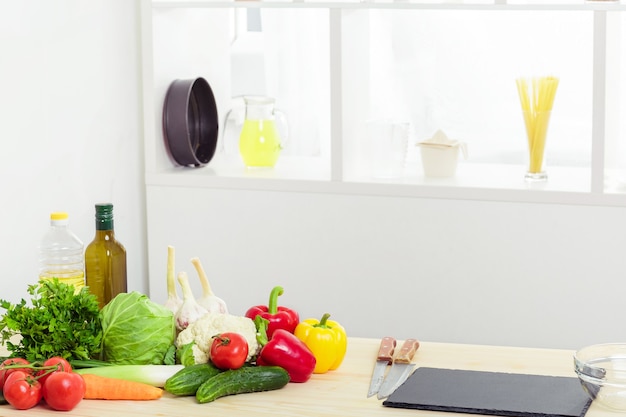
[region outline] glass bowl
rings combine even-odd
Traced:
[[[574,355],[574,361],[575,371],[583,388],[594,402],[607,408],[618,411],[626,411],[626,343],[607,343],[588,346],[577,351]]]

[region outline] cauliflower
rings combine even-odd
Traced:
[[[235,332],[244,336],[248,343],[248,355],[245,361],[249,361],[257,354],[260,347],[256,338],[256,327],[254,321],[246,317],[239,316],[228,314],[220,314],[208,313],[189,325],[188,327],[180,332],[176,340],[176,346],[179,350],[188,344],[193,343],[191,347],[195,363],[207,363],[209,360],[209,354],[214,335],[227,332]]]

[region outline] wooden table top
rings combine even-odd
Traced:
[[[134,417],[149,416],[181,416],[192,417],[219,416],[318,417],[322,416],[365,417],[388,416],[441,417],[461,414],[399,409],[386,407],[375,396],[367,398],[371,374],[380,341],[376,339],[350,338],[346,358],[339,369],[323,374],[313,375],[307,383],[290,383],[280,390],[224,397],[208,404],[198,404],[194,397],[175,397],[166,392],[160,400],[141,402],[121,401],[84,400],[73,410],[62,415]],[[564,350],[452,344],[422,342],[413,360],[419,366],[455,369],[462,369],[574,377],[572,351]],[[0,407],[0,416],[61,416],[60,412],[54,411],[42,405],[26,411],[19,411],[8,405]],[[586,417],[599,417],[615,415],[592,404]]]

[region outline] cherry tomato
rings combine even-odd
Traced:
[[[43,366],[48,367],[56,366],[56,369],[39,370],[36,374],[39,378],[38,379],[42,386],[42,392],[45,396],[45,382],[49,376],[53,373],[60,372],[72,372],[72,367],[70,363],[65,359],[61,357],[53,357],[46,360],[43,364]]]
[[[3,361],[0,365],[0,389],[2,389],[4,385],[5,381],[9,375],[18,370],[23,371],[28,374],[32,374],[32,368],[15,368],[5,369],[4,367],[8,365],[12,366],[13,365],[28,365],[29,363],[28,361],[22,358],[10,358]]]
[[[48,405],[55,410],[62,411],[70,411],[82,400],[85,394],[86,386],[84,380],[80,374],[69,372],[54,372],[47,378],[43,392],[43,396]]]
[[[41,384],[29,373],[19,370],[13,372],[6,378],[3,390],[4,396],[7,402],[17,409],[24,410],[32,408],[39,403],[42,397]]]
[[[241,334],[233,332],[227,332],[215,336],[211,345],[210,352],[210,359],[217,368],[224,369],[237,369],[243,366],[248,354],[248,345],[246,340]]]

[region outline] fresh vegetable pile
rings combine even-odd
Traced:
[[[9,404],[18,409],[23,410],[32,408],[43,401],[51,408],[58,411],[69,411],[73,409],[84,399],[125,400],[151,400],[161,398],[163,389],[148,384],[121,379],[91,374],[81,375],[80,371],[74,370],[71,364],[62,357],[52,357],[44,361],[31,363],[22,358],[11,358],[4,360],[0,366],[0,388],[2,392],[2,397],[0,402]]]
[[[54,410],[71,410],[83,399],[118,400],[157,400],[165,393],[176,396],[195,396],[199,403],[207,403],[228,395],[281,389],[289,383],[305,383],[314,374],[322,374],[339,368],[346,353],[347,339],[345,329],[326,313],[319,320],[311,318],[301,321],[296,310],[278,305],[278,297],[285,292],[279,285],[271,290],[268,304],[253,306],[242,316],[229,313],[225,302],[214,294],[198,257],[191,260],[202,286],[202,297],[195,299],[186,272],[174,273],[174,247],[168,248],[167,277],[168,298],[164,304],[155,303],[145,295],[135,292],[119,294],[100,310],[96,300],[86,287],[75,293],[74,287],[52,280],[29,286],[31,307],[23,300],[16,305],[0,299],[0,306],[7,311],[0,321],[0,340],[10,352],[10,357],[0,365],[0,388],[6,401],[17,409],[28,409],[44,401]],[[182,288],[183,298],[178,298],[175,277]]]
[[[338,323],[329,319],[330,314],[324,314],[320,320],[310,318],[300,322],[296,310],[277,305],[277,297],[283,294],[283,287],[272,288],[268,305],[251,307],[243,318],[226,314],[206,314],[199,318],[189,321],[177,337],[178,355],[185,367],[166,381],[164,389],[173,395],[186,396],[194,395],[199,403],[211,402],[223,396],[279,389],[291,382],[300,383],[307,382],[313,373],[323,373],[339,368],[346,353],[347,339],[344,328]],[[191,296],[185,276],[181,281],[188,302]]]

